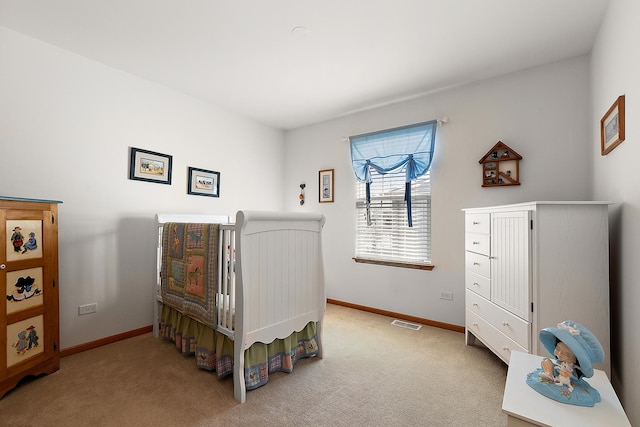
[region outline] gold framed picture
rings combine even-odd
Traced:
[[[322,203],[330,202],[334,202],[334,169],[328,169],[319,171],[319,202]]]
[[[621,94],[602,118],[600,122],[601,144],[601,154],[602,156],[606,155],[618,146],[622,142],[625,140],[625,96]]]

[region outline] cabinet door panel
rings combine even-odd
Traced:
[[[6,240],[6,261],[9,262],[42,257],[42,220],[38,219],[24,219],[20,220],[6,220],[6,234],[8,238]]]
[[[44,288],[43,283],[43,267],[37,267],[23,270],[11,271],[6,273],[6,313],[8,315],[34,307],[41,306],[43,303]]]
[[[527,321],[531,321],[531,311],[530,307],[531,295],[530,248],[529,211],[515,211],[517,212],[495,213],[491,215],[491,298],[494,303]]]
[[[46,348],[44,332],[44,319],[43,314],[35,317],[26,319],[22,321],[7,325],[7,346],[6,350],[7,364],[7,368],[20,363],[24,363],[28,360],[42,354]]]

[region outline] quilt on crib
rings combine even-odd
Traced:
[[[162,338],[173,341],[178,349],[184,354],[194,355],[197,367],[210,371],[216,371],[217,376],[221,378],[233,373],[234,353],[234,342],[227,336],[180,313],[172,307],[164,306],[161,317],[160,332]],[[246,391],[260,387],[269,381],[269,374],[276,372],[292,372],[295,364],[299,359],[316,356],[319,351],[316,326],[316,322],[309,322],[301,331],[295,332],[286,338],[274,340],[271,344],[255,343],[245,351],[245,365],[244,374]]]
[[[195,319],[208,326],[215,327],[215,302],[216,294],[218,240],[219,224],[181,223],[165,223],[163,227],[162,245],[161,288],[163,303],[174,308],[183,314]]]

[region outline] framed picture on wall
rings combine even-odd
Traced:
[[[621,95],[617,99],[602,118],[600,122],[601,144],[601,154],[602,156],[606,155],[619,145],[619,144],[625,140],[625,96]]]
[[[188,170],[188,194],[213,197],[219,197],[220,185],[220,174],[219,172],[189,167]]]
[[[323,170],[319,171],[319,202],[321,203],[334,201],[334,172],[333,168],[328,170]]]
[[[172,161],[172,156],[164,154],[132,147],[130,150],[130,162],[129,179],[138,180],[171,185]]]

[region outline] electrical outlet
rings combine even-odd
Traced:
[[[440,295],[440,299],[451,300],[453,299],[453,292],[451,291],[441,291]]]
[[[94,313],[98,312],[97,311],[97,303],[94,303],[90,304],[82,305],[78,306],[78,316]]]

